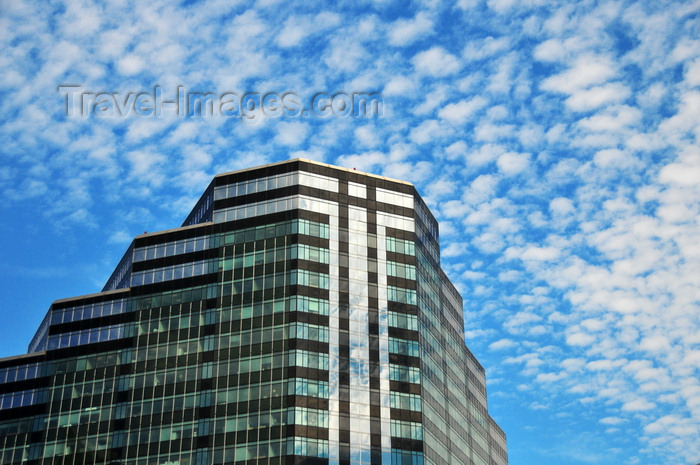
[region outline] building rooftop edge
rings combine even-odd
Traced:
[[[95,293],[88,294],[82,295],[66,298],[56,300],[52,302],[52,305],[58,304],[70,301],[83,299],[114,294],[123,293],[131,288],[126,286],[125,288],[121,288],[108,291],[103,291]]]
[[[133,240],[160,235],[175,232],[194,229],[213,225],[211,221],[207,222],[199,223],[191,225],[183,226],[162,230],[151,232],[146,232],[142,234],[135,236]]]
[[[4,357],[0,357],[0,363],[8,362],[16,360],[19,360],[27,358],[41,357],[46,355],[46,351],[35,352],[27,353],[16,355]]]
[[[213,179],[234,174],[257,170],[265,168],[299,161],[327,167],[334,169],[361,174],[367,176],[411,186],[415,188],[415,186],[410,182],[366,172],[339,166],[304,158],[296,158],[252,167],[216,174]]]

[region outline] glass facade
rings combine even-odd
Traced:
[[[462,299],[440,268],[438,225],[411,184],[304,160],[294,160],[216,176],[181,228],[136,237],[101,293],[54,301],[25,355],[0,360],[0,464],[106,464],[161,465],[264,464],[507,465],[505,436],[487,412],[484,370],[463,342]]]

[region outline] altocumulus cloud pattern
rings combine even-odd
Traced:
[[[692,1],[626,1],[462,0],[455,2],[356,2],[334,6],[305,2],[158,1],[44,2],[1,1],[0,6],[0,189],[2,193],[2,355],[12,355],[27,343],[53,297],[97,291],[135,233],[169,227],[191,208],[199,192],[216,173],[300,156],[414,182],[440,221],[444,268],[464,293],[468,344],[488,369],[490,408],[508,435],[511,463],[675,464],[700,462],[700,223],[700,4]],[[196,92],[293,93],[307,103],[317,94],[378,93],[383,101],[382,117],[261,118],[253,125],[231,118],[178,117],[165,111],[160,118],[68,118],[59,85],[72,85],[113,94],[182,86]]]

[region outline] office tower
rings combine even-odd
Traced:
[[[30,344],[28,354],[0,360],[0,464],[132,464],[136,465],[297,464],[506,465],[505,436],[487,412],[484,370],[464,344],[462,299],[440,268],[438,225],[411,184],[305,160],[293,160],[216,176],[180,228],[136,236],[101,293],[54,301]]]

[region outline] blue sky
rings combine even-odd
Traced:
[[[161,1],[52,2],[0,1],[0,237],[0,322],[0,357],[22,353],[52,300],[99,291],[134,235],[178,226],[215,173],[299,156],[414,182],[440,221],[443,265],[464,295],[467,344],[487,368],[490,411],[507,433],[511,464],[693,464],[700,461],[700,7],[698,1],[607,1],[483,0],[392,2],[299,2]],[[172,100],[179,84],[191,92],[295,93],[306,105],[316,93],[379,92],[384,102],[382,117],[262,117],[251,123],[235,117],[179,117],[165,110],[161,116],[68,117],[58,85],[80,85],[85,92],[117,94],[152,92],[156,84]]]

